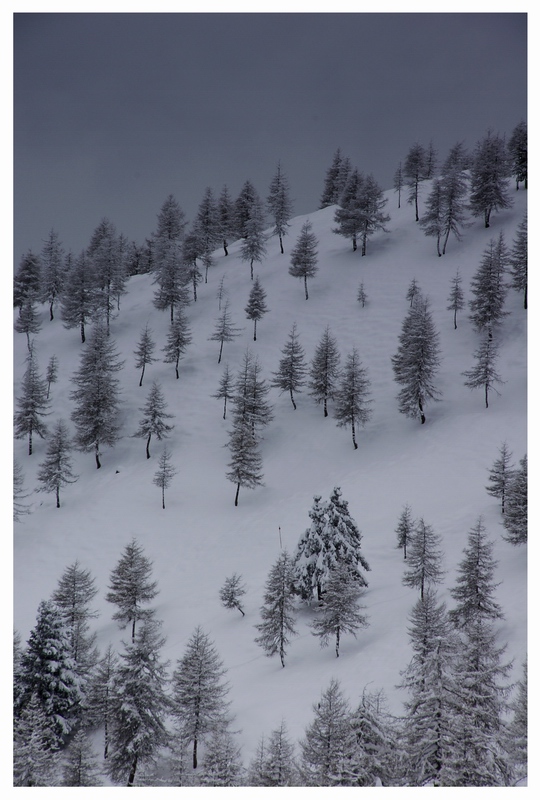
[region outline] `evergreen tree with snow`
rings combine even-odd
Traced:
[[[406,298],[409,302],[409,307],[412,308],[415,302],[420,295],[420,288],[416,279],[414,276],[410,283],[406,294]]]
[[[200,770],[200,785],[210,787],[230,787],[243,785],[243,768],[240,747],[236,744],[233,733],[227,725],[213,730],[208,739]]]
[[[499,394],[495,388],[494,384],[500,384],[504,383],[495,368],[495,364],[499,354],[497,342],[487,335],[482,342],[474,354],[476,362],[472,369],[462,373],[467,380],[463,384],[472,389],[480,387],[484,389],[485,408],[489,407],[488,399],[490,390],[492,390]]]
[[[415,216],[416,222],[419,222],[419,214],[418,203],[420,191],[420,183],[425,179],[426,167],[426,155],[425,148],[420,144],[417,141],[410,149],[405,160],[403,168],[403,174],[405,178],[405,183],[409,190],[407,202],[415,205]]]
[[[282,351],[282,358],[280,359],[278,371],[273,373],[272,386],[280,389],[280,393],[288,392],[290,396],[293,407],[296,411],[297,406],[294,397],[294,392],[300,392],[305,383],[305,378],[307,370],[304,350],[300,343],[295,321],[292,326],[286,343]]]
[[[24,302],[28,296],[34,297],[34,301],[39,295],[41,283],[41,264],[39,256],[29,250],[24,254],[14,277],[13,298],[13,305],[20,310]]]
[[[337,225],[333,232],[352,240],[352,248],[354,252],[357,250],[358,243],[358,239],[363,230],[364,216],[362,208],[362,195],[364,187],[365,177],[355,168],[351,173],[346,185],[342,193],[339,198],[339,205],[335,212],[334,219]]]
[[[257,275],[251,289],[247,306],[245,307],[246,317],[254,322],[254,327],[253,340],[256,341],[257,323],[262,317],[269,310],[266,304],[266,293],[263,287],[262,287],[258,276]]]
[[[289,737],[286,722],[282,720],[279,727],[271,732],[267,742],[261,737],[256,758],[251,762],[247,785],[254,786],[276,787],[298,786],[298,774],[294,756],[294,746]]]
[[[294,571],[293,562],[285,549],[280,554],[270,571],[265,586],[264,601],[260,611],[262,622],[256,625],[259,635],[255,640],[264,650],[269,657],[279,654],[282,667],[285,666],[286,649],[290,643],[290,637],[298,635],[294,625],[296,616],[293,591],[294,579]]]
[[[362,281],[359,285],[357,293],[357,301],[361,304],[362,308],[364,308],[368,300],[367,295],[365,291],[363,282]]]
[[[27,347],[30,352],[32,343],[30,336],[32,334],[37,335],[41,330],[41,322],[35,305],[36,301],[32,294],[28,294],[23,301],[20,308],[19,313],[14,325],[15,332],[26,334],[27,340]]]
[[[87,721],[91,727],[103,726],[104,738],[103,758],[107,760],[109,748],[110,732],[113,709],[112,699],[114,678],[118,667],[118,658],[109,643],[103,656],[99,661],[92,675],[87,696]]]
[[[364,689],[360,702],[352,714],[351,723],[355,736],[356,747],[354,757],[354,786],[387,786],[396,785],[396,758],[398,750],[395,724],[387,709],[385,696],[382,690],[375,692],[368,692]]]
[[[434,146],[433,140],[430,140],[428,148],[426,152],[425,163],[425,179],[428,180],[433,178],[436,170],[438,160],[437,156],[437,152]]]
[[[60,769],[60,752],[54,727],[54,721],[46,712],[36,693],[33,693],[19,717],[14,720],[13,763],[13,787],[50,787],[58,785]]]
[[[402,325],[402,331],[399,337],[399,345],[397,353],[391,358],[395,379],[403,387],[398,395],[399,411],[409,417],[420,419],[421,423],[425,423],[425,407],[428,401],[437,399],[440,393],[435,387],[434,380],[440,365],[439,334],[434,327],[428,299],[420,295],[413,303]]]
[[[250,425],[252,433],[256,440],[260,439],[262,429],[266,427],[273,419],[273,406],[268,402],[267,398],[270,391],[270,387],[265,379],[261,377],[262,369],[258,357],[253,355],[250,350],[246,349],[242,363],[235,379],[233,396],[234,414],[235,422],[241,419]]]
[[[223,419],[226,419],[227,405],[227,401],[231,401],[234,399],[233,388],[233,378],[227,362],[224,368],[219,384],[218,391],[211,396],[217,399],[223,399],[224,403],[223,412]]]
[[[20,522],[23,515],[30,513],[30,506],[24,502],[29,496],[24,487],[24,475],[20,463],[14,460],[13,469],[13,518],[14,522]]]
[[[317,346],[310,367],[309,392],[316,402],[323,404],[324,416],[328,417],[327,402],[335,398],[340,372],[340,356],[336,340],[327,325]]]
[[[61,297],[63,290],[65,275],[64,251],[60,241],[58,233],[52,228],[42,249],[40,257],[41,266],[40,297],[41,301],[49,304],[49,313],[51,322],[54,318],[54,306],[56,301]]]
[[[451,288],[450,293],[447,299],[448,303],[447,310],[453,311],[454,330],[457,329],[457,313],[462,310],[465,306],[464,294],[461,286],[462,280],[458,269],[451,282]]]
[[[443,187],[440,178],[433,181],[432,188],[426,200],[424,215],[420,218],[419,223],[423,230],[426,236],[436,237],[437,256],[442,257],[441,246],[441,239],[444,235],[444,212],[445,214]]]
[[[295,589],[303,599],[308,601],[312,599],[314,591],[317,590],[317,600],[321,602],[325,573],[323,566],[323,559],[326,548],[326,527],[328,508],[328,502],[321,502],[321,495],[315,495],[312,507],[308,513],[311,520],[310,527],[305,530],[298,542],[294,557],[294,583]]]
[[[52,355],[50,359],[47,367],[45,379],[47,383],[47,399],[49,399],[50,393],[50,388],[52,384],[57,382],[58,376],[58,360],[56,355]]]
[[[411,507],[407,503],[403,509],[398,521],[398,524],[395,530],[397,537],[397,548],[403,549],[404,559],[405,561],[407,558],[407,547],[414,533],[415,526],[415,522],[412,516]]]
[[[146,366],[158,360],[153,355],[155,347],[155,343],[152,338],[152,333],[147,324],[141,334],[135,352],[134,350],[135,360],[135,368],[141,369],[141,374],[139,384],[139,386],[142,386]]]
[[[37,477],[42,484],[37,491],[54,492],[56,499],[56,507],[60,509],[60,489],[67,485],[74,483],[78,480],[78,476],[73,473],[71,454],[72,446],[68,428],[63,420],[58,420],[50,435],[48,440],[45,460],[39,466]]]
[[[193,301],[197,301],[197,285],[202,282],[203,277],[198,264],[198,259],[203,259],[203,247],[199,230],[196,225],[192,229],[185,237],[182,246],[182,257],[185,273],[185,283],[191,283],[193,291]],[[211,266],[213,262],[210,254],[205,261],[207,267]]]
[[[79,729],[67,747],[65,762],[63,768],[61,787],[83,787],[102,786],[103,782],[100,776],[100,767],[97,757],[94,752],[90,735],[83,729]]]
[[[517,683],[514,697],[510,705],[511,717],[506,729],[506,749],[513,773],[513,785],[521,785],[520,781],[526,780],[528,772],[528,690],[527,663],[525,662],[521,679]]]
[[[368,583],[363,571],[370,571],[370,567],[361,550],[362,535],[355,521],[351,516],[348,506],[348,502],[342,498],[342,493],[340,487],[334,487],[331,493],[327,509],[327,518],[326,527],[329,533],[328,539],[332,544],[335,554],[335,562],[347,564],[352,579],[361,587],[367,587]]]
[[[218,227],[224,251],[226,257],[228,254],[228,243],[230,238],[234,237],[235,231],[234,205],[227,186],[224,186],[218,200]]]
[[[284,254],[283,242],[283,238],[287,233],[290,219],[292,215],[292,205],[287,177],[282,170],[280,161],[278,163],[277,168],[269,188],[269,193],[267,199],[267,208],[273,222],[274,227],[272,231],[279,239],[281,254]]]
[[[214,644],[198,625],[190,639],[183,656],[178,661],[172,677],[172,701],[171,712],[185,741],[192,743],[192,761],[193,769],[197,769],[199,744],[205,742],[212,733],[224,729],[229,718],[228,684],[223,681],[226,671]]]
[[[84,249],[76,259],[67,258],[67,263],[64,290],[61,301],[61,314],[64,326],[66,329],[79,328],[83,345],[86,340],[86,325],[94,318],[96,302],[95,295],[95,286],[92,263]]]
[[[166,346],[161,350],[165,354],[164,363],[170,363],[174,364],[175,368],[176,379],[179,379],[179,362],[185,351],[191,342],[192,338],[188,323],[181,309],[179,309],[169,327]]]
[[[242,241],[240,249],[240,259],[250,263],[250,274],[252,281],[254,272],[253,267],[255,261],[261,263],[266,255],[266,251],[264,227],[264,216],[259,200],[251,209],[250,216],[246,221],[244,226],[245,234]]]
[[[505,510],[505,502],[509,486],[514,476],[514,469],[511,464],[512,454],[509,449],[506,441],[501,444],[499,451],[499,457],[494,462],[489,472],[489,485],[485,487],[488,494],[501,500],[501,512],[504,516]]]
[[[42,418],[49,414],[49,401],[46,395],[46,381],[39,375],[36,355],[32,346],[27,359],[27,367],[23,376],[21,387],[21,394],[16,398],[17,408],[14,418],[15,430],[15,437],[19,439],[28,436],[28,454],[32,456],[33,448],[33,439],[35,434],[44,439],[48,432],[47,427]]]
[[[202,260],[205,267],[205,283],[207,283],[208,270],[214,263],[212,256],[213,251],[215,251],[220,241],[219,222],[218,207],[211,188],[207,187],[201,203],[199,205],[196,217],[196,223],[198,239],[200,243]]]
[[[471,313],[470,318],[476,330],[480,332],[486,331],[491,339],[495,328],[499,326],[508,312],[504,311],[504,305],[508,288],[504,281],[505,273],[509,265],[509,254],[505,244],[503,232],[501,231],[497,240],[491,239],[483,254],[481,262],[471,281],[471,291],[474,297],[469,303]]]
[[[209,338],[210,341],[217,341],[220,343],[220,347],[218,359],[218,365],[221,361],[224,343],[232,341],[241,334],[241,329],[233,325],[231,314],[229,308],[229,301],[227,300],[224,305],[222,312],[216,322],[213,334]]]
[[[101,467],[101,448],[103,444],[113,447],[119,439],[120,433],[119,404],[119,381],[113,375],[123,368],[123,362],[119,360],[114,341],[108,338],[106,327],[97,322],[86,347],[81,356],[80,365],[72,380],[76,387],[69,395],[77,405],[71,416],[76,428],[75,445],[82,451],[94,451],[97,469]]]
[[[153,619],[146,618],[131,643],[126,644],[124,653],[120,655],[121,661],[112,681],[110,744],[107,762],[107,772],[115,783],[121,783],[129,787],[134,785],[137,769],[153,763],[160,750],[168,743],[168,733],[163,719],[171,704],[166,693],[168,663],[161,661],[160,652],[166,642],[160,631],[160,623]]]
[[[394,192],[398,194],[398,208],[402,207],[401,206],[401,193],[405,184],[403,170],[402,166],[402,162],[400,162],[394,174],[393,184]]]
[[[185,287],[187,280],[184,267],[182,247],[185,234],[184,230],[186,225],[185,215],[174,197],[171,193],[164,202],[158,215],[158,226],[154,236],[155,248],[153,269],[154,275],[154,284],[158,286],[154,298],[154,306],[161,310],[170,309],[170,322],[174,322],[175,310],[187,304],[188,299]]]
[[[308,298],[308,291],[307,280],[314,277],[318,271],[317,262],[317,249],[318,241],[313,231],[310,221],[306,220],[303,225],[299,236],[291,254],[291,264],[289,268],[289,273],[291,276],[303,279],[304,283],[305,295],[306,301]]]
[[[171,463],[171,453],[165,446],[158,462],[158,468],[153,478],[153,483],[161,489],[162,509],[165,509],[165,490],[169,487],[173,476],[178,472]]]
[[[527,307],[527,293],[528,273],[527,269],[528,253],[527,240],[528,242],[527,227],[527,213],[517,228],[517,232],[509,257],[509,261],[511,280],[511,287],[515,290],[523,293],[523,306],[526,311]]]
[[[158,595],[157,582],[151,580],[152,572],[152,562],[145,556],[142,548],[134,538],[126,546],[116,566],[111,572],[110,576],[109,591],[104,599],[118,607],[112,618],[118,621],[121,630],[131,624],[131,642],[135,645],[136,629],[137,623],[152,620],[155,610],[146,606]]]
[[[342,192],[349,177],[351,168],[349,159],[343,156],[339,147],[334,154],[331,165],[327,170],[325,178],[323,191],[320,202],[319,208],[324,208],[338,203]]]
[[[369,237],[379,230],[387,232],[385,225],[390,219],[389,215],[385,214],[383,210],[388,201],[380,187],[374,179],[373,175],[369,174],[362,183],[360,195],[359,199],[362,222],[361,227],[361,238],[362,244],[361,255],[365,257],[367,250],[367,242]]]
[[[167,405],[160,385],[157,381],[153,381],[145,406],[139,410],[143,413],[143,417],[139,422],[139,427],[134,436],[146,439],[146,457],[150,459],[150,442],[153,434],[160,441],[167,436],[174,427],[166,422],[167,419],[171,419],[175,416],[166,412]]]
[[[441,182],[442,204],[442,234],[443,240],[442,255],[445,255],[449,237],[451,232],[459,243],[462,238],[462,229],[467,225],[466,220],[466,196],[468,188],[468,179],[463,167],[463,160],[455,156],[453,160],[448,159],[444,166]]]
[[[441,537],[434,531],[433,527],[420,518],[417,522],[410,538],[409,551],[406,568],[403,577],[403,584],[420,590],[420,596],[422,600],[428,587],[441,583],[444,574],[442,563]]]
[[[259,194],[251,182],[248,179],[243,185],[237,198],[234,202],[233,214],[234,218],[235,235],[244,240],[247,236],[247,222],[251,219],[254,214],[262,219],[263,215],[263,209]]]
[[[357,582],[353,580],[349,565],[339,560],[330,573],[327,583],[321,607],[311,625],[313,635],[319,636],[321,647],[326,647],[331,637],[335,638],[335,647],[336,657],[339,657],[340,643],[342,635],[349,633],[356,637],[357,630],[368,626],[367,617],[359,612],[363,607],[359,602],[362,591]]]
[[[236,484],[235,500],[233,504],[238,505],[239,492],[241,487],[252,489],[263,485],[262,460],[258,447],[258,443],[254,433],[252,423],[241,416],[235,416],[233,423],[233,428],[229,433],[228,447],[231,454],[231,460],[227,466],[229,470],[226,474],[227,479]]]
[[[510,197],[508,186],[508,179],[510,175],[510,167],[505,140],[491,131],[487,131],[486,137],[477,143],[475,150],[471,172],[470,209],[474,217],[483,217],[485,229],[489,227],[492,212],[511,207],[513,201]]]
[[[525,544],[527,541],[527,533],[528,515],[527,511],[528,501],[528,469],[527,454],[519,461],[519,466],[515,471],[507,488],[505,513],[503,523],[507,532],[504,538],[513,545]]]
[[[110,323],[115,307],[115,300],[125,292],[126,273],[121,241],[114,226],[107,218],[103,218],[93,233],[86,253],[92,265],[92,273],[95,290],[94,296],[95,312],[97,316],[104,316],[107,336],[110,332]]]
[[[369,420],[372,414],[370,407],[372,401],[368,399],[370,392],[370,383],[366,369],[362,366],[357,349],[355,347],[348,356],[340,377],[341,381],[335,395],[335,406],[334,417],[337,421],[338,427],[346,427],[350,426],[351,430],[354,449],[357,449],[356,432],[357,426],[364,426]]]
[[[228,294],[228,290],[225,286],[225,282],[226,276],[222,274],[218,287],[216,294],[216,298],[218,299],[218,308],[221,312],[223,302]]]
[[[246,616],[242,604],[241,598],[246,592],[246,588],[241,575],[233,572],[233,575],[227,578],[220,590],[219,594],[222,605],[226,608],[239,610],[242,616]]]
[[[515,177],[517,191],[520,183],[524,183],[524,188],[527,189],[528,167],[528,147],[527,126],[526,122],[522,120],[513,130],[508,143],[508,151],[510,159],[512,175]]]

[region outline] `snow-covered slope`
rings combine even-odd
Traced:
[[[275,236],[268,239],[266,261],[254,267],[267,294],[268,313],[258,324],[256,343],[244,311],[251,286],[248,264],[239,259],[239,243],[232,246],[228,257],[216,252],[216,263],[187,312],[193,336],[176,381],[173,365],[157,362],[148,366],[142,389],[132,353],[147,322],[159,350],[165,345],[169,314],[155,310],[151,275],[132,277],[110,332],[126,364],[121,372],[123,437],[114,449],[104,449],[101,470],[96,470],[93,454],[74,453],[74,468],[80,479],[62,493],[62,508],[56,509],[53,495],[32,494],[33,512],[14,527],[14,624],[26,641],[40,600],[49,597],[65,567],[77,560],[95,576],[98,587],[96,628],[101,649],[111,642],[120,650],[123,634],[111,618],[114,608],[104,600],[110,575],[125,545],[135,536],[153,562],[160,593],[156,601],[167,642],[164,654],[173,668],[197,624],[210,635],[225,663],[245,764],[253,757],[258,739],[286,718],[291,738],[299,738],[312,715],[312,706],[334,676],[354,704],[365,688],[385,690],[391,710],[400,714],[404,694],[395,687],[410,658],[407,627],[416,592],[402,585],[403,559],[394,530],[405,502],[442,536],[447,574],[440,595],[448,601],[468,532],[482,514],[499,559],[497,598],[506,612],[499,633],[515,663],[513,678],[519,678],[526,651],[526,549],[504,542],[498,501],[486,494],[487,471],[506,439],[516,462],[526,453],[526,313],[517,292],[508,293],[498,370],[506,382],[485,409],[482,391],[465,388],[461,372],[472,367],[478,339],[464,310],[454,331],[452,313],[446,309],[451,279],[459,267],[466,295],[487,243],[503,230],[509,246],[526,209],[526,192],[518,191],[511,210],[494,214],[488,231],[477,218],[460,243],[451,238],[446,256],[437,259],[434,240],[423,235],[408,204],[398,209],[395,194],[388,192],[389,232],[374,235],[365,258],[332,230],[335,207],[293,219],[282,256]],[[365,601],[370,627],[343,640],[339,660],[331,647],[322,650],[307,626],[311,612],[301,609],[298,622],[299,635],[291,644],[284,670],[277,658],[269,659],[254,642],[265,580],[282,544],[292,553],[306,526],[314,493],[326,499],[337,484],[363,534],[363,551],[371,567]],[[354,451],[349,431],[338,427],[305,392],[298,395],[296,412],[287,396],[272,390],[275,419],[265,430],[262,448],[265,486],[252,491],[241,488],[238,508],[233,506],[235,486],[225,479],[230,418],[222,419],[222,402],[214,398],[225,361],[236,372],[247,347],[258,355],[267,379],[276,368],[293,321],[309,361],[327,323],[338,341],[343,360],[355,345],[372,383],[373,414]],[[443,354],[439,379],[442,401],[428,406],[425,426],[398,412],[391,362],[408,304],[404,296],[413,276],[430,300]],[[146,460],[143,439],[133,438],[152,379],[160,381],[176,426],[168,442],[177,472],[161,509],[159,489],[152,483],[162,445],[152,441],[152,459]],[[55,353],[59,361],[59,382],[53,385],[51,422],[71,417],[70,383],[83,347],[77,330],[65,330],[59,317],[51,323],[43,306],[42,329],[35,341],[41,372]],[[318,239],[319,274],[309,283],[309,300],[305,301],[302,283],[288,275],[290,251],[307,217]],[[217,363],[219,344],[209,340],[218,314],[217,287],[224,274],[234,323],[245,326],[241,336],[224,346],[222,366]],[[217,593],[225,578],[236,570],[248,585],[245,618],[222,607]],[[15,441],[15,455],[24,470],[26,489],[35,489],[37,468],[45,454],[46,442],[37,439],[33,456],[28,457],[26,440]],[[19,393],[26,352],[26,336],[14,333],[15,395]],[[363,309],[355,298],[362,280],[369,303]]]

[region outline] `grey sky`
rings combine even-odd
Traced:
[[[14,258],[17,264],[25,250],[39,251],[51,227],[58,231],[64,246],[78,254],[103,216],[108,217],[125,236],[140,243],[154,230],[159,209],[167,195],[173,193],[191,221],[207,185],[218,195],[226,183],[234,198],[247,178],[265,199],[278,160],[289,179],[296,215],[317,209],[325,175],[338,146],[362,172],[371,172],[384,189],[391,188],[394,172],[413,142],[434,143],[442,160],[452,144],[462,139],[471,150],[489,128],[508,136],[527,112],[527,14],[305,13],[15,14],[14,40],[15,202]]]

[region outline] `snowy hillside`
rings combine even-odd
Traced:
[[[155,602],[167,641],[163,654],[173,670],[197,624],[211,637],[225,665],[245,765],[254,756],[258,740],[286,720],[292,741],[301,737],[312,716],[312,707],[334,676],[353,704],[365,690],[385,689],[391,711],[400,715],[406,694],[395,687],[410,659],[407,621],[418,592],[402,585],[403,555],[396,547],[395,526],[406,503],[442,536],[446,577],[439,595],[452,607],[450,593],[469,531],[482,514],[498,560],[497,599],[506,614],[498,629],[514,663],[512,679],[519,680],[526,653],[526,546],[514,547],[504,541],[498,501],[486,493],[487,473],[506,439],[516,465],[526,451],[526,313],[521,296],[510,289],[505,308],[510,312],[501,325],[498,371],[505,382],[485,409],[482,390],[465,388],[462,372],[472,367],[479,338],[468,318],[468,308],[458,314],[457,331],[447,307],[451,281],[459,267],[468,303],[472,277],[490,240],[503,231],[509,248],[526,210],[526,191],[513,192],[513,208],[493,214],[489,230],[476,218],[459,243],[451,237],[445,257],[437,258],[435,244],[414,221],[414,210],[388,191],[389,229],[370,238],[366,257],[352,251],[351,242],[333,233],[335,206],[292,220],[282,256],[275,236],[267,240],[267,258],[254,268],[266,293],[269,310],[257,325],[257,342],[244,311],[251,287],[249,264],[239,258],[239,242],[215,254],[215,264],[187,312],[193,340],[180,363],[180,379],[176,380],[173,365],[161,362],[170,315],[154,309],[151,275],[132,276],[110,331],[125,365],[121,372],[123,437],[113,449],[103,447],[102,468],[97,470],[92,453],[73,452],[74,469],[80,480],[62,492],[62,507],[57,510],[53,494],[32,493],[32,513],[21,518],[14,531],[14,625],[25,642],[34,623],[39,602],[50,597],[64,569],[77,560],[94,575],[100,591],[94,603],[101,616],[94,622],[101,651],[110,643],[120,651],[125,634],[112,619],[113,606],[105,600],[110,575],[127,543],[135,537],[153,563],[160,592]],[[371,567],[365,602],[370,627],[343,639],[339,660],[331,646],[322,650],[307,625],[313,612],[302,608],[284,669],[254,642],[266,577],[282,545],[292,554],[308,522],[314,494],[327,498],[338,485],[363,535],[363,552]],[[309,363],[326,325],[338,341],[342,362],[355,346],[371,380],[372,418],[358,433],[358,449],[354,451],[349,429],[337,427],[330,402],[328,419],[305,391],[296,396],[297,411],[287,395],[271,389],[275,420],[264,430],[261,448],[265,487],[240,490],[238,507],[234,506],[235,486],[227,480],[229,415],[223,420],[223,402],[214,398],[225,362],[235,374],[248,347],[260,359],[263,377],[270,379],[294,321]],[[391,361],[408,307],[407,290],[413,277],[430,300],[443,358],[437,382],[442,401],[427,406],[425,426],[399,413]],[[73,431],[70,381],[78,366],[83,346],[77,329],[65,330],[59,315],[50,323],[46,306],[40,306],[42,329],[36,337],[36,351],[41,374],[53,354],[59,359],[59,380],[51,386],[52,410],[47,425],[62,417]],[[166,495],[165,511],[153,479],[163,444],[152,439],[150,460],[145,459],[145,440],[134,437],[152,380],[160,381],[175,427],[167,442],[177,472]],[[318,240],[318,273],[309,283],[309,300],[305,300],[302,282],[289,276],[290,252],[307,218]],[[209,340],[219,313],[216,292],[224,275],[233,323],[244,328],[241,336],[224,344],[222,363],[218,365],[219,342]],[[46,442],[36,438],[33,456],[27,456],[27,440],[15,440],[15,457],[22,467],[27,491],[37,488],[36,472],[46,453]],[[247,587],[244,617],[221,606],[218,593],[226,576],[241,572]],[[142,388],[133,353],[145,324],[152,330],[159,361],[147,367]],[[25,334],[14,333],[15,396],[19,395],[27,350]],[[361,281],[369,299],[364,309],[355,298]]]

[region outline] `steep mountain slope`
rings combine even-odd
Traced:
[[[364,258],[333,231],[334,206],[292,220],[282,256],[275,236],[267,240],[268,258],[254,267],[266,292],[269,311],[258,324],[256,343],[244,310],[251,287],[248,264],[240,260],[237,242],[227,258],[218,250],[214,267],[187,311],[193,340],[180,364],[180,379],[176,381],[173,366],[159,361],[147,367],[142,389],[132,353],[147,322],[159,352],[166,342],[168,315],[153,308],[152,276],[133,276],[110,332],[126,365],[121,372],[123,437],[114,449],[103,449],[102,468],[97,471],[92,454],[74,453],[74,468],[80,479],[62,493],[62,508],[56,509],[53,495],[33,494],[33,512],[14,527],[14,624],[26,641],[41,599],[49,597],[65,567],[77,560],[95,576],[100,592],[96,598],[98,642],[121,648],[123,633],[111,619],[114,608],[104,600],[110,574],[127,542],[135,537],[153,563],[160,590],[156,609],[168,641],[164,653],[173,668],[197,624],[212,638],[225,664],[245,762],[253,757],[258,739],[286,719],[293,740],[301,736],[317,699],[335,676],[354,704],[364,688],[385,690],[392,712],[400,713],[404,694],[395,688],[410,657],[407,628],[416,593],[402,585],[403,561],[394,530],[405,502],[442,536],[447,574],[440,595],[447,600],[470,528],[482,514],[499,559],[497,599],[507,614],[499,629],[518,679],[526,651],[526,547],[513,547],[504,541],[498,502],[486,493],[487,472],[506,439],[516,463],[526,451],[526,315],[519,294],[508,292],[498,369],[505,382],[485,410],[482,390],[469,391],[461,373],[472,366],[478,339],[464,310],[458,317],[458,330],[446,306],[452,278],[459,267],[467,300],[471,278],[489,241],[503,230],[509,246],[526,210],[526,192],[518,191],[512,209],[494,215],[490,230],[475,219],[460,243],[451,239],[445,256],[437,259],[434,240],[424,236],[409,205],[398,209],[395,195],[388,192],[389,232],[375,234]],[[282,544],[292,553],[306,526],[314,493],[327,498],[337,484],[363,534],[363,551],[371,567],[365,605],[371,627],[343,640],[339,660],[331,647],[322,651],[307,625],[312,612],[300,609],[297,637],[290,646],[285,669],[254,643],[265,580]],[[262,447],[265,486],[252,491],[241,489],[238,508],[233,506],[235,486],[226,479],[230,417],[222,419],[222,402],[214,398],[225,361],[235,373],[248,346],[259,358],[267,380],[276,369],[291,325],[295,322],[309,362],[327,323],[338,342],[343,361],[355,345],[372,382],[373,415],[353,448],[349,431],[336,425],[307,394],[298,394],[296,412],[287,396],[271,390],[275,420],[265,429]],[[430,301],[443,355],[438,384],[443,399],[427,407],[426,425],[406,418],[398,411],[391,361],[408,305],[404,295],[413,276]],[[42,307],[42,329],[35,341],[41,372],[54,353],[59,359],[59,382],[52,385],[52,422],[71,415],[70,384],[83,348],[77,330],[65,330],[58,317],[51,323]],[[168,443],[177,472],[161,509],[159,489],[152,483],[162,445],[153,440],[150,461],[145,458],[144,440],[133,438],[153,379],[160,381],[175,427]],[[288,275],[289,255],[304,222],[309,217],[318,240],[318,271],[305,301],[302,283]],[[219,312],[216,291],[224,274],[233,321],[245,329],[234,342],[225,343],[222,364],[217,363],[219,344],[208,340]],[[245,618],[220,606],[218,593],[224,579],[235,571],[242,574],[248,587]],[[39,439],[30,458],[23,440],[15,442],[15,456],[23,468],[27,489],[37,487],[36,473],[47,446]],[[19,394],[26,353],[26,336],[14,333],[15,396]],[[361,280],[369,302],[363,309],[355,298]]]

